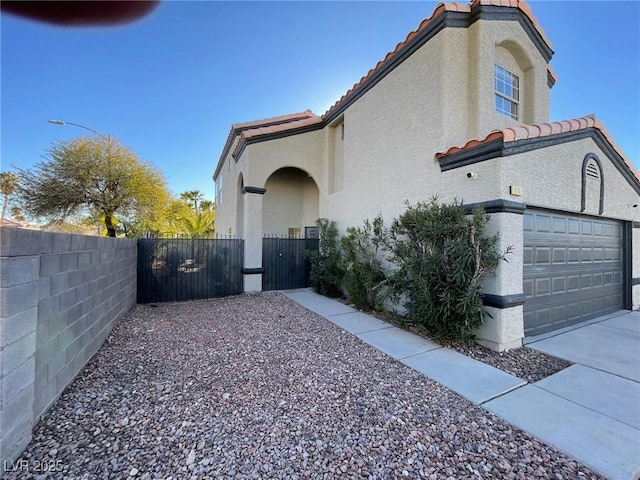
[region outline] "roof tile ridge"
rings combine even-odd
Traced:
[[[501,138],[504,134],[504,130],[493,130],[485,136],[481,138],[475,138],[468,140],[465,144],[452,146],[446,150],[440,151],[435,154],[435,157],[437,160],[441,158],[466,149]]]
[[[245,136],[245,132],[241,132],[239,136],[238,135],[238,140],[234,149],[232,153],[232,158],[236,158],[242,144],[246,137]]]
[[[309,117],[278,125],[271,125],[247,130],[242,133],[244,138],[248,138],[258,136],[265,134],[294,129],[303,126],[319,123],[322,121],[321,117]]]
[[[236,129],[243,128],[260,125],[277,121],[284,121],[290,119],[293,121],[300,118],[311,118],[316,117],[320,118],[309,109],[307,109],[306,111],[293,113],[272,117],[256,120],[234,124],[232,125],[232,129]]]
[[[383,65],[397,54],[397,52],[421,31],[428,26],[431,22],[445,11],[470,11],[470,7],[452,2],[440,2],[435,8],[431,16],[422,20],[416,29],[408,33],[404,40],[400,42],[396,45],[395,49],[387,53],[383,59],[381,60],[372,68],[356,83],[330,107],[321,117],[324,118],[354,92]]]
[[[463,145],[457,145],[436,153],[434,158],[437,160],[461,151],[502,138],[504,143],[520,140],[525,140],[592,128],[597,129],[613,149],[622,159],[633,175],[640,184],[640,173],[630,161],[602,123],[598,119],[595,114],[591,113],[578,118],[533,124],[531,125],[523,124],[492,131],[483,138],[476,138],[469,140]],[[478,1],[495,1],[493,0],[474,0]]]
[[[516,8],[523,12],[527,16],[549,47],[552,48],[552,44],[548,38],[544,30],[533,13],[529,4],[524,0],[472,0],[469,6],[478,5],[476,4],[482,5],[502,7],[509,7]]]

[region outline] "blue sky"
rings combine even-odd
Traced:
[[[197,189],[213,200],[214,186],[211,178],[231,124],[311,109],[320,115],[434,11],[437,2],[248,2],[166,1],[141,21],[118,27],[58,27],[1,14],[1,169],[27,168],[39,161],[54,141],[89,133],[75,127],[48,125],[48,118],[78,123],[115,136],[144,159],[161,168],[173,193]],[[559,77],[551,98],[551,121],[596,114],[637,169],[640,165],[640,2],[530,1],[531,8],[556,51],[551,64]]]

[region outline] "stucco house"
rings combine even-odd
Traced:
[[[335,220],[342,231],[380,213],[387,221],[404,212],[406,199],[413,203],[437,195],[443,201],[463,200],[467,204],[481,203],[491,215],[491,228],[500,232],[502,249],[512,245],[514,253],[485,284],[485,304],[492,316],[477,334],[482,343],[500,351],[521,345],[524,336],[546,332],[620,309],[638,309],[640,300],[640,176],[593,114],[577,119],[549,122],[549,99],[556,77],[549,65],[554,50],[526,3],[516,0],[474,0],[469,4],[442,4],[321,117],[309,111],[232,126],[214,174],[217,198],[217,231],[245,238],[245,291],[261,290],[263,235],[303,234],[320,216]]]

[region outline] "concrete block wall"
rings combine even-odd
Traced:
[[[136,299],[136,280],[137,248],[135,240],[96,237],[0,227],[0,471],[5,463],[16,459],[31,439],[32,428],[103,343],[118,318],[134,306]]]

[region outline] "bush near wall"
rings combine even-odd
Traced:
[[[511,249],[501,254],[497,249],[499,235],[486,236],[486,228],[489,217],[480,206],[469,215],[461,203],[440,204],[436,197],[429,202],[419,202],[415,205],[407,204],[407,210],[393,221],[389,230],[385,229],[380,214],[373,221],[365,220],[362,227],[348,227],[346,236],[337,242],[338,234],[334,222],[320,218],[321,250],[312,258],[312,278],[318,279],[316,286],[319,293],[327,295],[326,291],[330,289],[334,297],[342,286],[356,307],[365,310],[380,310],[387,300],[404,307],[408,321],[424,327],[428,334],[440,340],[474,342],[474,331],[482,324],[487,313],[481,299],[482,281],[486,276],[494,273],[500,261],[505,260]],[[389,267],[384,267],[383,252]]]
[[[395,267],[392,277],[393,295],[397,298],[406,297],[404,304],[409,320],[422,325],[437,338],[445,340],[459,340],[470,343],[475,339],[474,332],[483,322],[486,314],[481,298],[482,280],[486,275],[494,273],[500,260],[505,260],[510,250],[502,254],[497,249],[499,235],[487,236],[485,232],[489,217],[481,207],[474,209],[470,217],[461,203],[441,204],[434,198],[428,203],[420,202],[415,205],[409,205],[406,211],[393,221],[389,234],[390,261]]]
[[[382,217],[378,214],[373,221],[365,220],[362,227],[347,227],[347,235],[341,238],[341,244],[344,254],[345,265],[344,270],[344,285],[347,295],[352,303],[361,310],[378,310],[382,309],[386,295],[384,288],[388,284],[388,279],[383,268],[383,253],[386,240],[386,234]]]
[[[311,270],[310,275],[313,285],[320,294],[330,297],[338,297],[342,295],[341,285],[344,275],[344,267],[342,253],[339,247],[339,235],[335,220],[331,221],[325,218],[321,218],[316,221],[319,231],[319,246],[317,251],[311,250],[306,250],[305,253],[309,259],[311,264]]]

